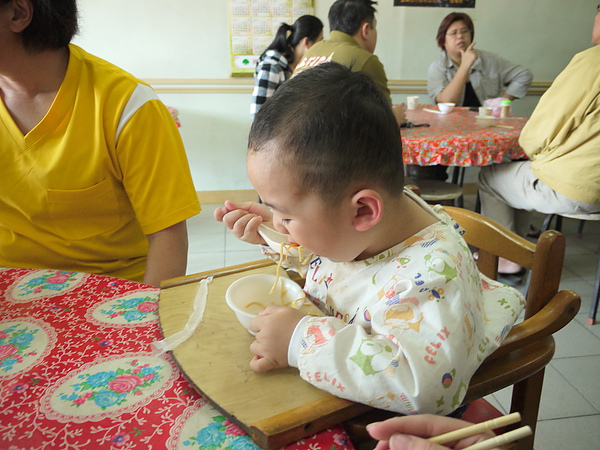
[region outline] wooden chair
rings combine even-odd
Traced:
[[[413,180],[409,178],[405,178],[405,182],[407,186],[417,186],[422,199],[431,204],[454,205],[462,206],[463,192],[462,186],[454,183],[438,180],[423,179]]]
[[[444,208],[466,231],[464,237],[468,244],[479,249],[478,266],[481,272],[492,278],[497,278],[498,257],[504,257],[531,270],[524,320],[514,326],[500,347],[485,360],[472,378],[464,403],[473,401],[512,385],[513,389],[511,407],[511,412],[520,412],[523,420],[516,426],[529,425],[535,433],[545,367],[554,356],[555,344],[552,335],[571,321],[579,311],[580,297],[571,290],[558,291],[562,270],[565,246],[565,237],[557,231],[547,231],[540,236],[537,245],[530,242],[478,213],[455,207],[448,206]],[[364,428],[368,423],[384,418],[385,413],[379,411],[366,413],[359,419],[347,424],[348,434],[359,441],[369,436]],[[516,449],[533,449],[534,435],[518,442]]]
[[[557,214],[548,214],[545,219],[542,226],[542,232],[551,228],[561,232],[562,218],[565,218],[579,220],[578,230],[576,235],[578,238],[582,238],[584,224],[588,221],[600,221],[600,213],[594,214],[585,214],[575,215],[565,214],[561,215]],[[588,324],[593,326],[596,322],[596,318],[600,300],[600,261],[599,259],[597,270],[594,291],[592,297],[592,301],[588,317]],[[552,220],[555,220],[555,226],[552,228]]]

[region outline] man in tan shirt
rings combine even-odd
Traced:
[[[367,0],[336,0],[330,8],[328,16],[331,31],[330,38],[314,45],[307,51],[295,70],[295,74],[325,62],[335,62],[349,68],[353,71],[360,71],[366,73],[382,91],[388,100],[392,104],[391,96],[387,84],[387,78],[383,65],[374,53],[377,41],[377,21],[375,17],[375,1]],[[391,105],[399,125],[406,121],[404,104]]]

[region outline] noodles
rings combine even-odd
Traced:
[[[298,309],[305,304],[306,300],[306,297],[302,297],[293,301],[291,305],[292,307],[293,308]]]
[[[279,256],[279,260],[276,268],[275,281],[270,290],[269,295],[274,293],[276,286],[280,283],[280,293],[279,291],[280,304],[298,309],[305,304],[306,298],[302,297],[297,299],[292,302],[288,302],[284,303],[284,297],[287,292],[285,288],[284,282],[281,278],[281,271],[284,260],[288,265],[290,248],[298,248],[299,260],[301,265],[309,261],[313,253],[310,253],[303,261],[302,252],[303,247],[297,244],[289,244],[281,241],[280,245]]]
[[[284,260],[287,265],[289,262],[289,256],[290,248],[298,248],[299,256],[299,260],[301,265],[306,263],[312,255],[311,252],[303,261],[302,256],[302,251],[303,247],[297,244],[288,244],[282,241],[280,244],[279,256],[279,260],[277,264],[276,273],[276,279],[269,293],[269,295],[273,293],[276,286],[279,282],[281,275],[281,270]],[[284,253],[284,248],[285,250],[285,256]]]
[[[245,306],[246,309],[250,307],[255,305],[261,307],[263,309],[267,308],[262,304],[262,303],[254,301],[253,301],[249,303]]]
[[[270,291],[269,290],[269,294],[273,294],[274,290],[280,279],[280,273],[283,262],[283,251],[285,245],[287,245],[283,242],[281,242],[280,247],[279,255],[280,255],[276,270],[276,279]],[[286,258],[287,260],[287,256],[286,254]]]

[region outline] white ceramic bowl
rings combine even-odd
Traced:
[[[476,115],[475,118],[477,124],[484,127],[489,127],[493,125],[495,121],[495,117],[491,116],[486,116]]]
[[[226,303],[234,312],[240,323],[252,334],[255,334],[249,330],[249,324],[252,318],[256,317],[260,311],[264,310],[270,304],[294,306],[298,309],[303,305],[304,301],[294,302],[299,299],[305,299],[305,295],[302,289],[297,283],[286,277],[280,277],[279,281],[272,294],[269,293],[276,279],[276,275],[266,274],[254,274],[239,279],[232,283],[227,290],[225,295]]]
[[[438,103],[437,105],[440,112],[444,114],[446,114],[452,111],[455,106],[455,104],[453,103]]]

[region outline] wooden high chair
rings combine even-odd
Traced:
[[[514,326],[501,346],[484,361],[471,380],[464,404],[513,385],[511,412],[521,412],[522,420],[517,426],[529,425],[535,433],[545,367],[554,356],[555,344],[552,335],[571,321],[579,310],[580,296],[571,290],[558,290],[562,270],[565,247],[565,236],[554,230],[544,232],[539,239],[537,245],[530,242],[482,215],[462,208],[447,206],[444,210],[466,230],[464,237],[468,244],[479,249],[478,266],[481,272],[492,278],[497,279],[498,257],[503,257],[531,270],[529,288],[527,294],[524,320]],[[347,423],[347,429],[353,440],[360,441],[367,438],[366,424],[384,418],[385,412],[373,411]],[[515,449],[533,449],[534,435],[533,435],[518,442]]]
[[[542,226],[542,232],[552,228],[560,232],[561,230],[562,222],[562,218],[564,218],[580,220],[576,236],[581,239],[583,232],[583,228],[586,221],[600,221],[600,213],[595,214],[581,214],[577,215],[563,214],[548,214],[545,219]],[[600,261],[599,259],[594,290],[592,297],[592,301],[588,317],[588,324],[593,326],[596,322],[596,318],[600,301]],[[554,219],[555,221],[555,227],[553,228],[551,224]]]

